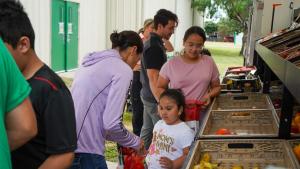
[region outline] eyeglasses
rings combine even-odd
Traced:
[[[204,47],[204,45],[199,43],[187,42],[187,46],[185,47],[191,48],[189,49],[194,48],[195,48],[199,50],[202,50]]]

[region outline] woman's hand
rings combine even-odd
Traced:
[[[201,101],[203,101],[204,102],[203,107],[205,108],[209,105],[211,101],[211,97],[209,93],[207,93],[202,97]]]
[[[161,157],[159,161],[160,164],[162,168],[167,169],[173,169],[173,165],[174,165],[173,161],[166,157]]]
[[[134,66],[133,71],[140,71],[141,69],[141,64],[138,64],[138,63]]]
[[[144,142],[141,138],[140,143],[140,145],[138,151],[137,149],[137,154],[140,155],[146,155],[147,153],[147,152],[144,145]]]

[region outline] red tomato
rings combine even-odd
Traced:
[[[216,135],[230,135],[231,133],[228,129],[224,128],[222,128],[216,131]]]

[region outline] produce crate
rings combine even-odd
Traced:
[[[278,137],[278,123],[275,110],[239,110],[237,111],[210,111],[208,117],[207,115],[203,126],[201,129],[198,137],[203,138],[216,138],[225,137],[223,138],[230,137],[238,138],[245,137]],[[226,130],[230,133],[223,133],[227,131]]]
[[[219,95],[216,99],[215,98],[212,104],[212,110],[232,110],[251,109],[274,109],[273,105],[268,95],[267,94],[257,93],[242,93],[238,94],[223,94]]]
[[[237,73],[235,74],[242,73],[248,73],[253,70],[256,70],[256,67],[254,66],[240,66],[236,67],[228,67],[227,72],[226,70],[226,75],[230,73]]]
[[[245,68],[235,67],[231,68],[229,67],[224,76],[221,82],[221,86],[225,86],[220,89],[224,91],[225,90],[240,90],[243,92],[256,92],[260,91],[261,87],[261,82],[258,76],[257,76],[253,74],[249,74],[249,73],[251,70],[252,69],[257,70],[253,68]],[[240,70],[245,70],[243,71],[238,71]],[[232,70],[234,71],[229,71]]]
[[[221,84],[221,93],[241,93],[244,91],[241,89],[228,89],[226,84]]]
[[[199,164],[200,160],[204,153],[209,153],[211,156],[211,163],[215,163],[219,164],[218,169],[230,169],[234,166],[239,165],[243,166],[243,169],[252,169],[255,167],[262,169],[270,165],[274,166],[281,167],[288,169],[296,169],[295,164],[292,158],[291,154],[285,141],[283,140],[261,139],[253,140],[255,139],[244,139],[236,140],[199,140],[194,143],[194,147],[190,153],[190,158],[186,162],[184,168],[188,169],[192,169],[197,164]]]
[[[300,163],[293,151],[294,146],[299,145],[300,144],[300,140],[298,139],[294,140],[288,140],[288,144],[290,151],[292,155],[293,160],[295,161],[295,165],[297,166],[297,169],[300,169]]]

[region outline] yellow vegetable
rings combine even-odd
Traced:
[[[215,164],[207,162],[201,161],[200,165],[200,169],[217,169],[218,168],[218,164]]]
[[[211,160],[211,155],[210,154],[206,152],[207,153],[204,153],[202,157],[200,162],[201,164],[201,161],[208,162],[212,161]]]
[[[237,165],[238,166],[233,166],[232,169],[243,169],[243,166]]]
[[[193,169],[201,169],[200,166],[200,164],[196,165],[195,165]]]

